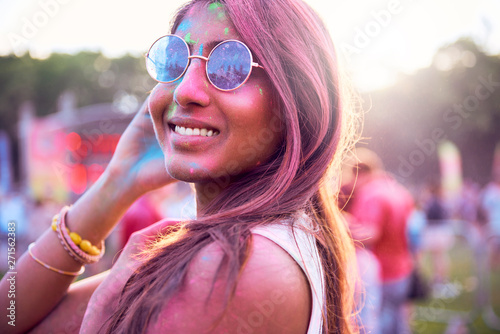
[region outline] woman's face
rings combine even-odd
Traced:
[[[193,58],[190,63],[183,77],[172,83],[160,83],[153,90],[149,99],[149,105],[157,137],[165,156],[166,169],[170,175],[177,179],[201,184],[215,180],[228,180],[266,161],[274,153],[281,141],[281,121],[273,97],[271,84],[263,69],[253,67],[251,75],[244,85],[233,91],[221,91],[214,87],[207,79],[204,60]],[[222,41],[230,39],[242,40],[226,16],[222,6],[216,3],[208,7],[196,6],[189,11],[175,33],[186,41],[192,55],[208,56],[213,47]],[[194,135],[181,134],[175,130],[176,126],[193,129]],[[202,135],[211,131],[213,136]],[[196,135],[198,128],[201,134]]]

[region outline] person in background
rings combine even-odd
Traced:
[[[140,197],[127,211],[120,221],[118,226],[119,236],[119,249],[124,247],[133,233],[143,229],[159,221],[164,218],[181,220],[192,219],[196,217],[195,210],[194,200],[191,189],[187,183],[181,182],[177,182],[176,184],[158,189]]]
[[[475,250],[477,250],[482,247],[483,240],[482,229],[480,213],[480,199],[481,190],[479,184],[472,180],[466,178],[463,183],[458,208],[458,218],[462,220],[460,233],[465,237],[471,247]]]
[[[448,278],[450,262],[448,252],[453,245],[454,241],[454,237],[452,228],[449,223],[449,211],[443,198],[442,189],[439,180],[431,180],[427,186],[427,192],[423,207],[426,215],[427,223],[424,234],[424,249],[431,253],[432,272],[433,276],[432,280],[434,295],[440,295],[441,290],[445,288],[445,284]]]
[[[484,217],[485,223],[484,227],[487,245],[488,243],[490,250],[491,267],[496,268],[500,267],[500,166],[494,169],[492,181],[485,186],[480,197],[480,209]]]
[[[422,208],[420,204],[416,201],[415,207],[408,220],[407,227],[407,232],[410,250],[414,257],[418,262],[421,255],[423,240],[423,235],[427,224],[427,220],[425,212]]]
[[[155,208],[148,196],[144,195],[134,202],[122,218],[119,224],[120,228],[120,248],[124,247],[133,233],[143,229],[161,220],[161,217],[156,207]]]
[[[25,209],[27,201],[25,197],[18,190],[3,194],[0,198],[0,237],[2,238],[0,244],[0,254],[5,261],[0,265],[0,271],[7,269],[8,255],[12,255],[12,253],[8,254],[8,249],[14,248],[16,251],[15,257],[18,258],[22,251],[26,250],[29,237],[30,227],[28,223],[29,214]],[[13,242],[15,247],[8,246],[8,244]],[[14,236],[12,240],[12,233],[14,233]]]
[[[407,299],[411,274],[414,265],[407,238],[407,222],[414,208],[414,201],[410,192],[385,171],[381,160],[376,153],[365,148],[359,148],[355,150],[357,161],[354,166],[354,172],[357,176],[349,209],[350,217],[350,227],[354,239],[360,242],[376,256],[380,266],[382,299],[380,313],[380,333],[393,334],[410,333],[407,315],[405,311],[405,306]]]
[[[380,326],[380,313],[382,298],[380,265],[378,260],[371,250],[365,247],[361,241],[356,241],[355,245],[357,269],[359,276],[359,280],[356,285],[355,303],[360,326],[360,333],[367,333],[376,334],[381,333]],[[342,184],[340,193],[339,194],[338,205],[347,221],[352,236],[354,240],[361,240],[360,236],[356,234],[360,231],[356,226],[356,219],[350,214],[351,210],[352,198],[356,196],[355,188],[357,172],[357,164],[350,159],[343,166]]]

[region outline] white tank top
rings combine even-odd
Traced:
[[[309,230],[308,221],[304,216],[295,221],[296,227],[292,230],[290,223],[276,224],[261,226],[252,229],[252,233],[266,237],[284,249],[300,266],[308,279],[311,290],[312,298],[312,310],[308,328],[307,334],[318,334],[322,333],[323,319],[322,312],[325,306],[325,286],[323,270],[317,247],[315,238],[311,233],[306,231]]]

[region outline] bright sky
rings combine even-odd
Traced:
[[[356,84],[363,90],[377,88],[391,83],[397,72],[410,72],[429,65],[437,48],[464,36],[473,37],[488,53],[500,54],[500,1],[494,0],[305,0],[320,13],[327,24],[338,47],[344,53]],[[147,0],[138,1],[116,0],[30,0],[20,1],[0,0],[0,56],[14,52],[19,55],[28,49],[35,57],[45,57],[51,52],[77,52],[81,50],[103,51],[107,56],[119,56],[127,52],[137,55],[145,53],[153,41],[166,33],[173,13],[183,1],[165,0],[161,1]]]

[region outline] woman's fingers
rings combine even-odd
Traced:
[[[116,175],[130,184],[131,190],[141,195],[146,192],[176,181],[165,171],[164,156],[156,138],[148,107],[148,101],[146,100],[139,109],[135,116],[121,137],[110,164],[110,168],[116,172]]]

